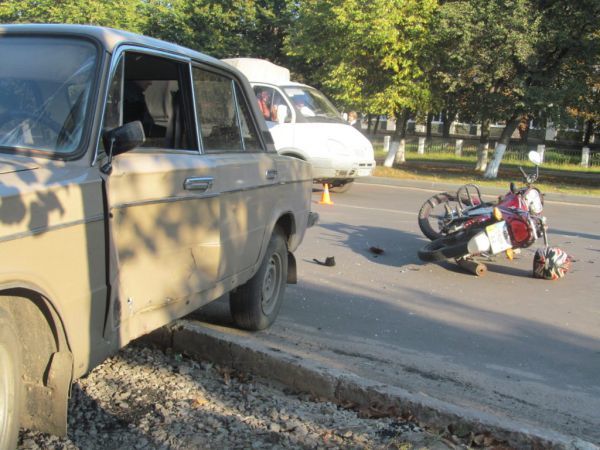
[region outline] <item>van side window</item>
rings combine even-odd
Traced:
[[[128,52],[120,63],[110,86],[105,115],[105,130],[137,120],[141,121],[146,138],[143,147],[170,149],[197,149],[196,141],[191,120],[190,106],[185,100],[185,93],[189,78],[187,65],[168,59],[140,53]]]
[[[278,112],[285,111],[285,115],[282,121],[287,123],[291,122],[291,113],[287,104],[282,95],[278,91],[273,88],[264,86],[257,85],[253,87],[259,108],[265,120],[275,122],[279,121]],[[285,110],[277,108],[281,105],[286,106]]]

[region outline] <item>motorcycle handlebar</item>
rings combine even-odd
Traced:
[[[528,176],[524,170],[521,166],[519,166],[519,170],[520,170],[523,176],[527,181],[529,177]]]
[[[536,165],[536,172],[532,174],[528,175],[521,166],[519,166],[519,170],[520,170],[527,184],[531,184],[535,182],[537,180],[538,176],[538,168]]]

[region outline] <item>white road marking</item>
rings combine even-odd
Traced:
[[[409,190],[428,192],[435,193],[439,193],[443,191],[427,188],[423,188],[404,186],[398,186],[382,184],[364,183],[359,183],[360,185],[365,186],[372,186],[388,188],[394,189]],[[554,204],[560,205],[571,206],[586,207],[596,209],[600,209],[600,205],[595,205],[582,203],[572,202],[568,202],[556,200],[551,200],[545,199],[544,202]],[[497,195],[487,194],[483,194],[483,197],[493,198],[497,198]],[[545,195],[551,195],[550,193]]]
[[[336,202],[334,206],[339,206],[349,208],[365,210],[377,211],[382,212],[397,213],[411,215],[417,215],[417,212],[413,211],[408,211],[380,208],[367,207],[345,204],[341,204]]]

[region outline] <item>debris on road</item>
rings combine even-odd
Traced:
[[[331,267],[335,266],[336,264],[335,258],[332,256],[328,257],[326,257],[325,261],[319,261],[318,259],[314,258],[313,261],[320,265]]]
[[[381,248],[375,246],[371,246],[370,248],[369,246],[369,251],[374,254],[376,255],[380,255],[384,253],[384,250]]]

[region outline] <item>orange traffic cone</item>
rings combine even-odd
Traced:
[[[328,184],[324,184],[324,189],[323,191],[321,201],[320,199],[319,204],[331,205],[335,204],[331,201],[329,191]]]

